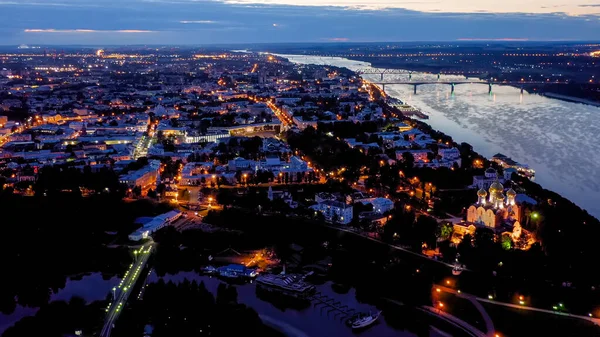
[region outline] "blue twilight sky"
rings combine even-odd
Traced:
[[[600,40],[600,0],[328,0],[0,0],[0,45],[33,44],[177,44],[350,41],[355,42],[384,41],[452,41],[466,39],[590,40]]]

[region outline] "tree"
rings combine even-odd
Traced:
[[[475,247],[480,248],[488,248],[492,246],[494,242],[494,238],[495,234],[494,233],[491,229],[487,228],[477,228],[475,234],[474,239],[475,243]]]
[[[457,253],[461,255],[462,256],[469,256],[473,248],[472,241],[473,241],[473,237],[469,234],[465,234],[463,237],[462,241],[458,244],[457,249]]]
[[[417,237],[418,241],[414,243],[425,243],[431,249],[436,248],[436,233],[438,226],[437,222],[434,218],[427,216],[422,215],[418,217],[415,225],[416,227]]]
[[[231,190],[227,189],[221,189],[217,195],[217,202],[225,206],[233,204],[234,198],[232,193]]]
[[[446,240],[450,238],[453,233],[454,229],[452,224],[447,222],[439,226],[438,229],[437,237],[441,239],[442,240]]]
[[[140,186],[136,186],[132,188],[132,193],[134,197],[140,197],[142,193],[142,190]]]
[[[501,240],[501,245],[504,250],[509,250],[511,249],[513,244],[512,237],[509,235],[502,235]]]
[[[179,192],[179,200],[186,201],[188,201],[189,203],[190,197],[190,193],[188,189],[185,189]]]
[[[414,157],[411,153],[407,152],[403,152],[402,155],[403,162],[406,168],[410,169],[413,168],[414,164]]]

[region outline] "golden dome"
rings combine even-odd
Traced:
[[[487,192],[486,190],[482,188],[483,189],[480,189],[477,193],[478,197],[485,197],[487,196]]]
[[[515,197],[516,195],[516,193],[511,187],[506,193],[507,196],[510,197]]]
[[[490,194],[494,194],[497,192],[503,192],[504,188],[502,184],[497,180],[495,182],[491,184],[489,191],[490,191]]]
[[[496,199],[500,200],[504,199],[504,195],[501,190],[500,191],[496,191],[495,196]]]

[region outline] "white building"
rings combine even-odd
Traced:
[[[255,170],[257,165],[255,161],[253,160],[249,160],[241,157],[237,157],[232,160],[228,161],[228,169],[232,171],[243,170]]]
[[[175,221],[181,217],[182,212],[175,210],[154,217],[151,221],[147,223],[142,227],[132,233],[128,236],[130,240],[134,241],[138,241],[147,238],[151,234],[161,229],[166,226],[171,225]]]
[[[156,161],[151,161],[149,165],[146,166],[139,170],[123,175],[119,176],[119,182],[126,185],[130,187],[140,186],[143,190],[147,188],[153,188],[159,178],[160,161],[157,166]]]
[[[457,148],[453,147],[454,148],[442,148],[438,149],[438,154],[441,158],[443,160],[449,160],[447,161],[459,159],[461,155],[460,152]]]
[[[321,212],[325,218],[326,221],[334,223],[347,225],[352,221],[353,215],[353,207],[342,202],[331,200],[326,200],[310,207],[317,212]]]
[[[370,198],[366,199],[360,199],[355,201],[360,202],[364,204],[368,204],[369,203],[373,205],[373,212],[380,214],[382,214],[394,208],[394,203],[392,200],[385,198]]]
[[[149,231],[142,228],[140,228],[132,233],[128,236],[129,240],[134,241],[140,241],[140,240],[148,238],[149,234]]]
[[[185,137],[185,143],[192,143],[213,142],[217,142],[222,139],[230,137],[230,136],[229,132],[225,131],[216,131],[214,132],[210,132],[206,134],[202,135],[191,135],[186,132]]]
[[[415,162],[427,162],[428,160],[428,154],[433,152],[430,151],[432,150],[424,149],[420,149],[416,150],[412,150],[396,151],[396,160],[400,160],[399,161],[403,160],[403,153],[410,153],[413,157]]]
[[[473,183],[470,187],[481,189],[488,189],[494,182],[498,181],[501,183],[505,183],[504,177],[498,177],[498,174],[496,170],[491,167],[486,169],[483,176],[473,176]]]

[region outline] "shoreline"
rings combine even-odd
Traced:
[[[597,107],[600,107],[600,102],[597,102],[586,99],[570,96],[548,92],[541,92],[543,93],[538,93],[538,95],[553,99],[574,103],[578,103]]]
[[[332,66],[340,68],[346,68],[358,78],[362,78],[363,77],[354,70],[350,69],[347,65],[334,65],[324,60],[319,60],[322,62],[307,62],[293,61],[289,58],[299,57],[302,58],[319,56],[313,55],[303,55],[281,54],[274,54],[278,56],[286,59],[290,62],[297,64],[312,64],[320,66]],[[587,209],[577,203],[566,197],[562,193],[558,192],[553,189],[551,190],[544,187],[538,183],[534,182],[533,183],[538,185],[544,191],[550,192],[575,205],[582,211],[586,213],[594,219],[600,219],[600,215],[593,214]],[[440,130],[435,130],[429,122],[429,118],[425,119],[417,118],[414,116],[406,116],[402,114],[405,118],[413,120],[417,123],[421,123],[434,130],[454,139],[455,138],[444,131]],[[334,56],[330,57],[326,59],[337,59],[354,62],[359,62],[367,64],[366,67],[373,67],[373,65],[369,62],[348,58]],[[384,99],[380,102],[389,108],[394,109],[395,107]],[[420,110],[411,105],[406,103],[400,97],[393,97],[396,99],[407,105],[408,105],[420,111]],[[564,99],[556,98],[544,95],[540,93],[538,95],[544,96],[550,99],[556,99],[560,101],[567,101]],[[472,151],[480,155],[480,154],[474,147]],[[380,86],[373,84],[377,88],[381,90]],[[577,103],[586,104],[581,102],[574,102]],[[398,70],[402,68],[394,68]],[[506,85],[512,87],[517,88],[517,87]],[[600,108],[600,103],[597,104]],[[403,68],[401,69],[408,70]]]
[[[537,94],[549,98],[567,102],[584,104],[600,108],[600,102],[595,101],[583,98],[581,98],[549,92],[531,92],[526,89],[523,89],[530,94]],[[296,56],[308,56],[310,57],[315,56],[317,57],[344,58],[352,61],[368,63],[372,68],[389,69],[404,70],[415,73],[429,74],[433,74],[433,72],[429,72],[425,70],[411,69],[404,67],[384,67],[374,66],[372,62],[367,61],[350,57],[336,56],[307,55],[306,55],[301,54]],[[464,76],[467,78],[473,78],[482,79],[477,76],[473,76],[459,75],[460,76]],[[514,88],[521,89],[521,86],[511,85],[506,85]],[[286,54],[281,54],[276,56],[286,57]],[[354,73],[356,72],[350,69]]]

